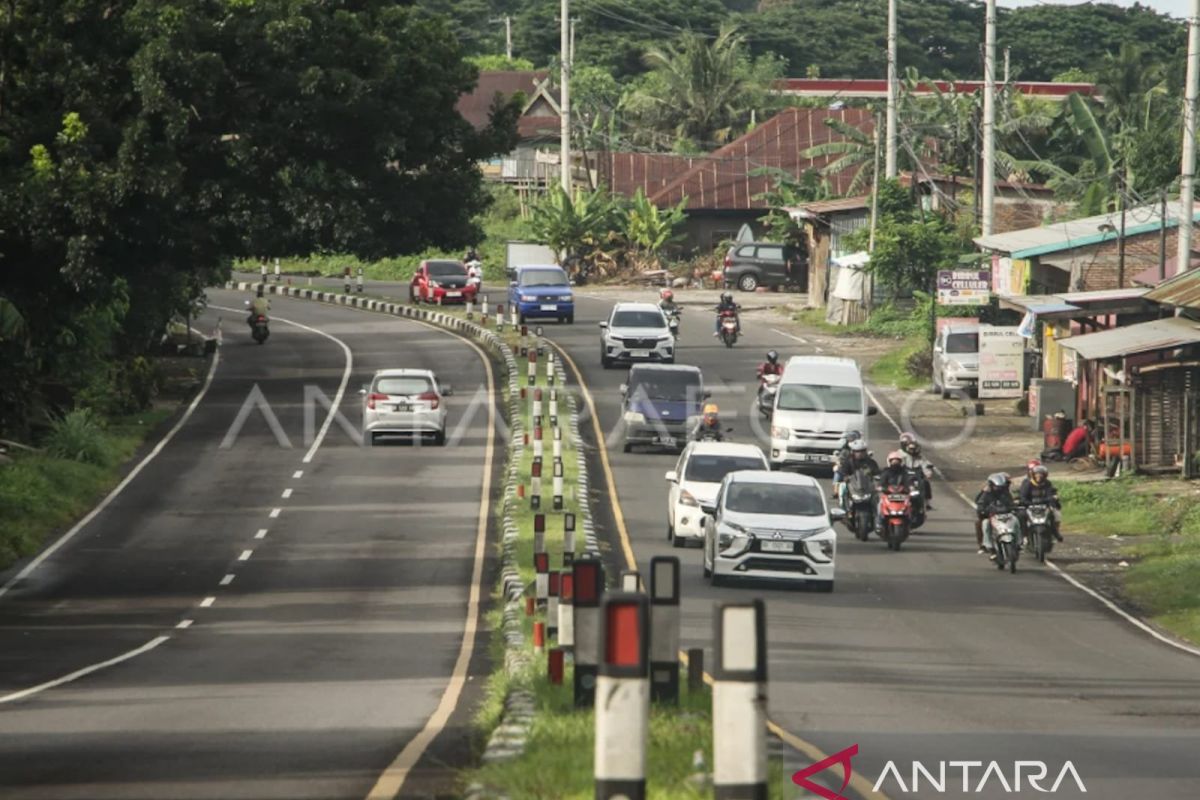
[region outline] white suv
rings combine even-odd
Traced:
[[[599,323],[601,330],[600,354],[603,367],[608,368],[618,361],[630,362],[643,361],[673,363],[675,359],[674,347],[675,343],[664,314],[657,306],[651,303],[622,302],[615,305],[607,321]]]
[[[668,526],[668,539],[677,547],[685,546],[689,540],[701,542],[704,534],[704,515],[699,506],[713,503],[721,482],[728,473],[738,470],[768,470],[769,465],[761,449],[755,445],[728,442],[698,441],[688,444],[682,453],[675,469],[664,474],[669,486],[667,506]]]
[[[836,534],[832,526],[834,520],[844,518],[841,508],[830,509],[826,504],[825,495],[817,481],[810,476],[787,472],[761,471],[735,471],[725,476],[714,502],[701,505],[706,515],[703,564],[703,572],[715,585],[725,579],[738,577],[810,582],[819,590],[828,592],[833,590],[836,547]]]
[[[449,384],[440,384],[432,371],[423,369],[386,369],[375,372],[370,384],[360,390],[363,400],[362,435],[364,445],[373,446],[379,436],[402,436],[416,439],[430,436],[437,445],[444,445],[447,413],[444,398],[453,392]]]

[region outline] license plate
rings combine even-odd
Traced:
[[[793,552],[793,544],[789,541],[775,541],[765,540],[760,542],[762,552],[787,553]]]
[[[829,458],[820,454],[805,454],[803,460],[807,462],[816,463],[825,463]]]
[[[655,443],[665,446],[671,447],[676,446],[677,442],[676,438],[672,436],[659,436],[655,438]]]
[[[649,350],[632,350],[629,355],[634,358],[647,358],[651,355]]]
[[[456,298],[462,296],[462,293],[458,291],[448,291],[444,294],[448,297]]]
[[[399,403],[394,406],[394,410],[398,412],[408,412],[412,411],[413,407],[410,403]]]
[[[540,309],[543,311],[557,311],[557,304],[541,304]]]

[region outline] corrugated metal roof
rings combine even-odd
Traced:
[[[1041,227],[1025,229],[975,238],[974,243],[981,248],[1007,254],[1014,258],[1028,258],[1100,243],[1117,239],[1121,215],[1115,212],[1074,220],[1054,223]],[[1160,230],[1160,206],[1156,203],[1127,209],[1125,238]],[[1179,200],[1167,203],[1167,228],[1177,227],[1181,206]],[[1193,219],[1200,222],[1200,210],[1195,210]],[[1112,231],[1100,231],[1102,225],[1112,226]]]
[[[677,177],[696,165],[697,157],[665,153],[648,153],[605,151],[595,155],[599,182],[606,186],[613,194],[628,197],[634,196],[640,187],[647,196],[652,196]]]
[[[1059,293],[1054,295],[1069,303],[1080,304],[1118,300],[1130,300],[1139,298],[1146,294],[1148,290],[1142,286],[1134,288],[1128,288]]]
[[[866,209],[870,207],[870,195],[861,195],[859,196],[830,200],[809,202],[783,209],[792,216],[803,215],[818,216],[834,212]]]
[[[1102,359],[1166,349],[1172,349],[1200,342],[1200,323],[1177,317],[1162,319],[1059,340],[1061,346],[1072,350],[1086,360]]]
[[[1177,307],[1200,308],[1200,270],[1189,270],[1162,283],[1145,295],[1146,299],[1167,305]]]

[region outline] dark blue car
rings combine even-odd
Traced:
[[[701,418],[704,403],[708,395],[704,387],[701,371],[698,367],[687,365],[662,365],[640,364],[631,367],[627,381],[621,388],[623,398],[624,452],[630,452],[633,446],[639,445],[679,450],[685,446],[692,430]]]
[[[516,308],[520,320],[523,324],[528,319],[553,319],[570,324],[574,322],[574,301],[572,289],[565,271],[557,265],[529,265],[517,267],[511,275],[509,291],[509,303]]]

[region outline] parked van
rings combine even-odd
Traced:
[[[859,367],[853,359],[822,356],[794,356],[788,360],[777,391],[771,419],[771,434],[769,460],[773,469],[788,467],[831,467],[839,441],[847,431],[857,430],[867,435],[867,416],[877,414],[877,408],[868,404]]]

